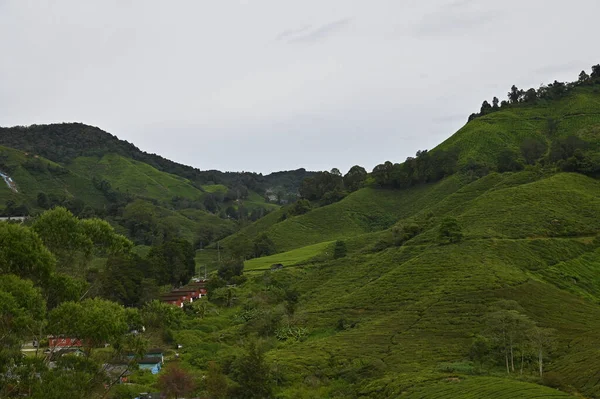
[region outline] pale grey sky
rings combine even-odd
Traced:
[[[0,126],[75,121],[95,125],[145,150],[203,169],[240,170],[267,172],[304,167],[311,170],[348,169],[356,163],[369,169],[386,160],[400,162],[420,149],[430,149],[454,133],[482,103],[496,95],[504,99],[510,86],[535,87],[555,79],[574,81],[580,71],[600,62],[595,33],[600,7],[598,0],[477,0],[301,0],[172,0],[0,0]]]

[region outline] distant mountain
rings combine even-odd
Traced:
[[[0,187],[0,212],[7,215],[19,215],[32,213],[58,205],[64,205],[79,216],[98,216],[108,218],[138,239],[138,243],[148,243],[165,234],[179,234],[192,241],[207,242],[230,233],[242,225],[257,219],[278,208],[279,204],[296,198],[299,186],[304,178],[313,175],[303,169],[266,175],[244,172],[204,171],[174,162],[157,155],[145,153],[133,145],[97,128],[78,123],[48,124],[25,127],[0,128],[0,172],[4,175]],[[155,210],[155,225],[146,227],[136,234],[127,217],[141,203]]]

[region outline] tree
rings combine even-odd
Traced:
[[[500,100],[497,97],[493,97],[493,102],[491,103],[493,103],[492,107],[494,110],[498,110],[500,108],[499,105]]]
[[[463,236],[462,230],[456,218],[450,217],[446,217],[440,225],[438,232],[438,239],[440,243],[445,244],[450,244],[459,242],[462,240]]]
[[[49,209],[50,205],[48,197],[45,192],[39,192],[37,195],[37,203],[40,208],[45,209]]]
[[[82,274],[84,266],[89,262],[94,254],[107,256],[111,254],[127,252],[132,248],[133,244],[125,237],[116,233],[110,224],[100,219],[90,219],[80,220],[64,207],[58,207],[45,212],[36,219],[32,227],[40,237],[47,248],[56,256],[58,263],[62,270]]]
[[[41,239],[34,231],[27,227],[20,225],[9,223],[0,223],[0,273],[5,274],[14,274],[23,278],[31,279],[39,283],[47,282],[54,270],[56,260],[54,257],[43,244]]]
[[[343,178],[343,182],[346,189],[351,192],[355,191],[362,188],[367,177],[367,173],[365,169],[358,165],[354,165]]]
[[[592,69],[591,78],[596,80],[600,78],[600,64],[596,64],[598,65],[592,66]]]
[[[345,242],[340,240],[339,240],[335,242],[335,244],[333,254],[333,259],[338,259],[346,256],[347,252],[347,248]]]
[[[179,398],[190,394],[195,390],[196,385],[191,374],[176,364],[170,366],[158,377],[158,385],[162,392],[169,398]]]
[[[74,302],[64,302],[50,312],[48,316],[48,330],[57,336],[63,334],[81,339],[88,355],[94,347],[102,346],[106,343],[114,344],[120,340],[129,330],[127,313],[121,305],[104,299],[95,298],[84,300],[78,303]]]
[[[540,157],[546,152],[546,144],[540,140],[533,138],[526,138],[521,145],[521,153],[527,164],[531,165],[535,164]]]
[[[555,330],[547,328],[542,328],[537,326],[533,326],[528,332],[529,337],[537,353],[538,367],[540,377],[543,377],[543,372],[544,360],[548,352],[552,347],[555,340]]]
[[[482,369],[484,364],[488,358],[490,353],[490,343],[488,339],[482,336],[476,336],[473,342],[469,351],[469,357],[475,362],[479,364],[480,372]]]
[[[185,284],[192,278],[195,273],[195,252],[191,243],[182,239],[172,239],[166,241],[162,244],[153,246],[147,258],[150,263],[152,271],[152,277],[155,278],[159,285],[170,284],[174,286]]]
[[[519,90],[514,84],[511,88],[510,92],[508,93],[508,97],[510,101],[511,104],[515,104],[518,103],[522,95],[522,90]]]
[[[579,80],[578,78],[579,83],[586,83],[590,78],[590,77],[586,72],[582,70],[580,74],[579,75]]]
[[[376,184],[382,187],[389,187],[391,184],[391,176],[394,165],[389,161],[384,162],[386,163],[375,166],[372,172],[372,176],[375,180]]]
[[[498,172],[502,173],[507,172],[519,171],[524,167],[519,163],[517,154],[509,149],[503,149],[498,155],[497,168]]]
[[[537,91],[533,88],[531,88],[525,92],[523,96],[523,101],[526,103],[534,103],[537,101],[538,97]]]
[[[263,399],[272,397],[272,392],[271,371],[262,351],[253,341],[248,347],[246,353],[234,361],[233,370],[233,376],[240,386],[237,397],[241,399]]]
[[[218,269],[217,273],[220,278],[226,281],[230,280],[235,276],[240,276],[243,274],[244,264],[243,260],[239,258],[235,258],[237,259],[232,259],[224,262]]]
[[[492,107],[488,102],[487,100],[483,102],[481,107],[480,112],[481,115],[485,115],[491,112],[492,111]]]
[[[300,199],[290,206],[289,210],[288,208],[288,213],[293,216],[296,216],[304,214],[311,210],[312,207],[309,201],[305,199]]]
[[[253,244],[255,257],[266,256],[274,254],[276,250],[274,242],[264,233],[262,233],[254,240]]]
[[[205,380],[205,384],[206,390],[210,399],[223,399],[227,398],[228,392],[228,387],[227,380],[225,376],[222,372],[220,366],[214,361],[208,362],[208,367],[207,374]]]
[[[179,326],[182,320],[183,315],[183,311],[179,308],[157,300],[146,303],[142,308],[141,315],[144,325],[156,328],[173,328]]]
[[[20,345],[26,336],[35,336],[41,339],[40,333],[45,314],[45,304],[39,288],[35,288],[31,281],[21,279],[14,275],[0,275],[0,376],[7,371],[5,367],[12,363],[11,360],[20,359]]]

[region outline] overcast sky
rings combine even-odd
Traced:
[[[462,126],[470,113],[478,111],[482,101],[497,96],[504,99],[510,86],[535,87],[555,79],[574,81],[580,71],[600,62],[597,38],[599,0],[361,0],[237,0],[86,0],[0,0],[0,125],[6,126],[75,121],[95,125],[145,150],[203,169],[267,172],[303,167],[311,170],[348,169],[357,163],[369,169],[386,160],[400,162],[420,149],[432,149]]]

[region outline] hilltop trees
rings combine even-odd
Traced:
[[[403,164],[393,164],[389,161],[382,164],[378,165],[373,169],[372,176],[376,184],[381,187],[390,188],[407,188],[419,184],[438,181],[456,172],[457,161],[458,155],[456,151],[448,151],[438,150],[434,152],[424,150],[416,152],[416,157],[409,157]]]
[[[576,82],[570,83],[555,81],[546,85],[542,85],[539,89],[531,88],[527,90],[520,89],[514,84],[507,94],[508,101],[502,101],[498,107],[499,99],[494,97],[491,105],[485,100],[480,108],[480,112],[471,114],[468,119],[469,122],[480,117],[510,106],[513,107],[522,104],[535,104],[540,100],[554,100],[562,98],[569,94],[573,88],[579,85],[588,85],[595,84],[600,81],[600,65],[593,66],[591,75],[587,75],[586,71],[581,71]]]
[[[363,186],[367,176],[366,170],[362,167],[358,165],[354,165],[343,178],[343,182],[346,189],[350,192],[355,191],[359,189]]]

